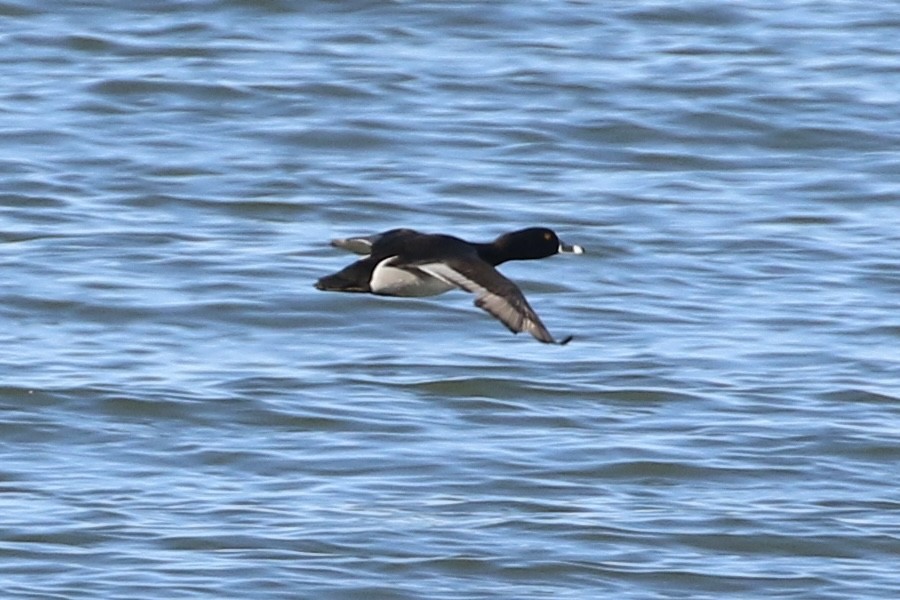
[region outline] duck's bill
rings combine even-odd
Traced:
[[[583,247],[578,245],[569,245],[561,242],[558,251],[560,253],[583,254],[585,251]]]

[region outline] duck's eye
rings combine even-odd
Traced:
[[[544,237],[545,240],[550,241],[552,238],[551,234],[549,232],[545,232],[543,237]]]

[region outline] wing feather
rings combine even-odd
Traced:
[[[525,298],[518,286],[487,263],[477,263],[455,260],[443,262],[436,262],[417,265],[419,269],[460,288],[476,295],[475,305],[484,310],[499,320],[513,333],[528,332],[541,342],[548,343],[557,343]]]

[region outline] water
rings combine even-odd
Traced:
[[[303,2],[79,3],[0,1],[0,207],[0,586],[8,598],[626,598],[894,598],[900,585],[900,494],[896,486],[900,413],[900,159],[899,8],[890,2],[606,2]],[[589,254],[505,265],[554,334],[577,336],[567,347],[548,347],[507,331],[460,293],[416,301],[320,293],[311,283],[352,260],[326,243],[335,237],[407,226],[480,240],[529,225],[549,225]]]

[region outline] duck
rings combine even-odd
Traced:
[[[514,333],[527,332],[540,342],[563,345],[571,341],[572,335],[557,341],[548,330],[516,284],[498,271],[497,266],[511,260],[531,260],[545,258],[559,253],[584,254],[583,246],[564,244],[552,229],[544,227],[532,227],[504,234],[487,243],[472,243],[451,235],[424,233],[406,228],[399,228],[372,235],[331,240],[331,246],[355,253],[364,257],[337,272],[318,279],[314,287],[323,291],[359,293],[403,297],[424,297],[438,295],[454,289],[460,289],[476,295],[474,304],[494,317]]]

